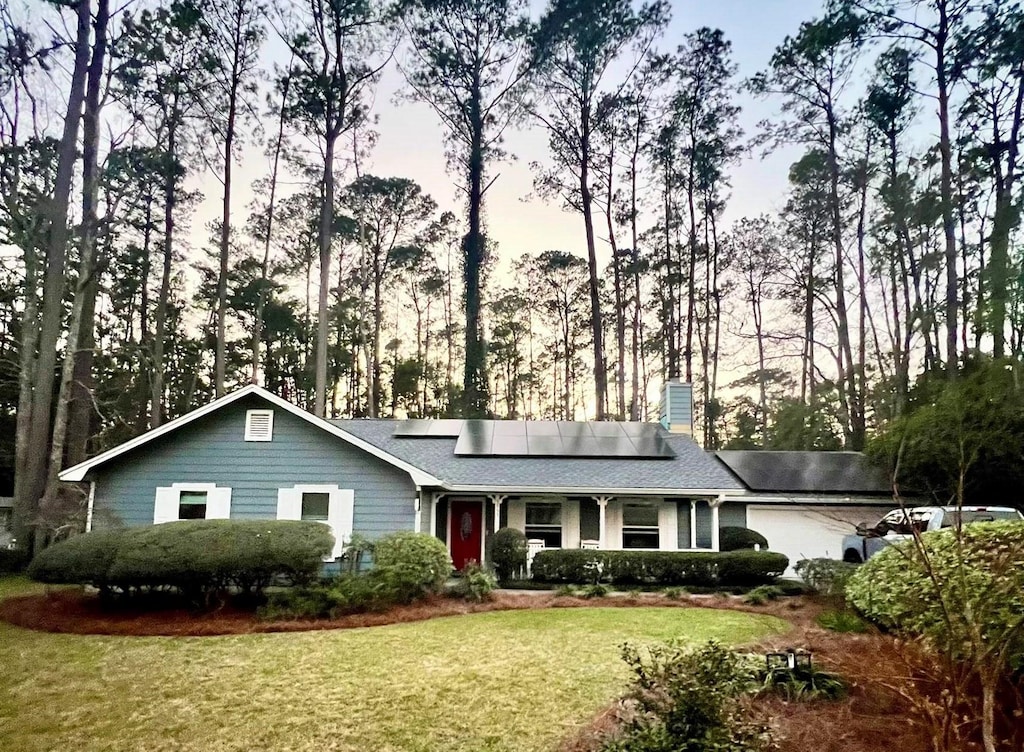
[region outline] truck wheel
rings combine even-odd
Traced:
[[[859,552],[852,550],[848,550],[844,553],[843,562],[859,564],[864,562]]]

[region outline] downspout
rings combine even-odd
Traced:
[[[91,480],[89,483],[89,489],[87,507],[87,513],[85,527],[85,532],[87,533],[92,531],[95,494],[96,482]]]

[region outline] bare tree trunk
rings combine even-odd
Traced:
[[[326,141],[326,146],[324,158],[323,187],[318,227],[318,241],[320,268],[318,300],[317,343],[315,358],[315,381],[314,414],[322,418],[326,417],[327,359],[329,322],[328,317],[330,278],[331,240],[334,211],[334,156],[337,136],[329,132]]]
[[[67,433],[69,405],[73,388],[73,375],[83,328],[91,330],[93,322],[84,318],[94,273],[97,227],[99,123],[107,41],[106,35],[109,18],[109,0],[98,0],[92,56],[87,73],[87,89],[84,102],[83,127],[83,174],[82,203],[83,211],[79,269],[68,332],[54,419],[47,483],[44,503],[55,501],[59,490],[58,474],[62,466]]]
[[[605,366],[603,339],[603,328],[600,303],[599,273],[596,256],[596,242],[593,221],[592,196],[589,183],[590,154],[590,114],[587,110],[583,115],[583,130],[579,179],[582,211],[584,220],[588,256],[589,284],[591,311],[591,326],[593,341],[596,420],[605,420],[607,416],[606,403],[607,395],[607,376]]]
[[[163,255],[160,292],[155,315],[153,353],[153,371],[151,381],[151,402],[150,427],[155,428],[161,425],[163,420],[163,398],[164,384],[163,377],[166,324],[170,292],[171,273],[173,256],[174,210],[176,203],[176,172],[174,162],[176,158],[177,102],[173,102],[172,120],[168,134],[166,156],[164,190],[164,232]]]
[[[281,108],[278,121],[278,130],[273,153],[263,251],[260,267],[260,284],[251,342],[252,358],[251,383],[257,384],[259,380],[260,358],[264,314],[267,297],[267,285],[269,277],[269,266],[272,243],[275,206],[280,158],[283,144],[285,123],[286,121],[284,104],[287,100],[291,82],[290,75],[284,79],[281,89]],[[292,70],[290,61],[286,70]]]
[[[32,348],[23,355],[22,367],[28,366],[20,385],[16,440],[16,466],[22,470],[15,477],[14,533],[23,544],[27,543],[25,534],[33,523],[47,479],[47,463],[58,342],[62,327],[69,204],[77,153],[78,133],[85,93],[90,44],[91,2],[80,0],[76,8],[76,38],[74,48],[74,66],[58,156],[54,194],[46,204],[45,220],[48,231],[41,314],[37,341],[32,327],[28,327],[23,339]],[[33,367],[31,359],[38,341],[38,353]]]
[[[481,278],[481,272],[485,257],[485,240],[482,229],[483,175],[484,171],[483,115],[480,111],[480,98],[478,93],[471,103],[472,134],[470,146],[468,171],[469,183],[469,227],[463,243],[464,294],[466,318],[464,374],[463,384],[464,395],[464,417],[484,417],[488,400],[486,357],[483,340]],[[477,84],[475,91],[480,92]]]
[[[958,278],[954,212],[952,194],[952,159],[949,116],[949,84],[946,58],[949,29],[948,0],[940,0],[935,4],[938,15],[938,27],[935,33],[935,63],[940,137],[939,144],[941,170],[940,177],[940,203],[945,244],[944,251],[946,280],[945,299],[946,325],[946,357],[947,377],[952,380],[957,378],[958,352],[957,340],[958,326]]]

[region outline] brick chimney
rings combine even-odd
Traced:
[[[693,404],[692,385],[678,378],[667,380],[664,386],[659,405],[659,421],[670,433],[679,433],[693,436]]]

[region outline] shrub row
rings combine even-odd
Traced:
[[[333,536],[326,526],[318,522],[238,520],[188,520],[152,526],[92,532],[56,544],[38,554],[28,568],[29,577],[47,583],[92,585],[104,593],[171,587],[194,599],[208,602],[217,593],[233,586],[254,595],[279,578],[294,583],[311,581],[319,574],[323,558],[333,548]]]
[[[540,551],[532,562],[532,575],[535,580],[556,583],[587,583],[606,582],[616,585],[741,586],[769,583],[782,574],[788,566],[788,557],[777,552],[743,550],[731,552],[608,551],[604,550],[561,549]]]

